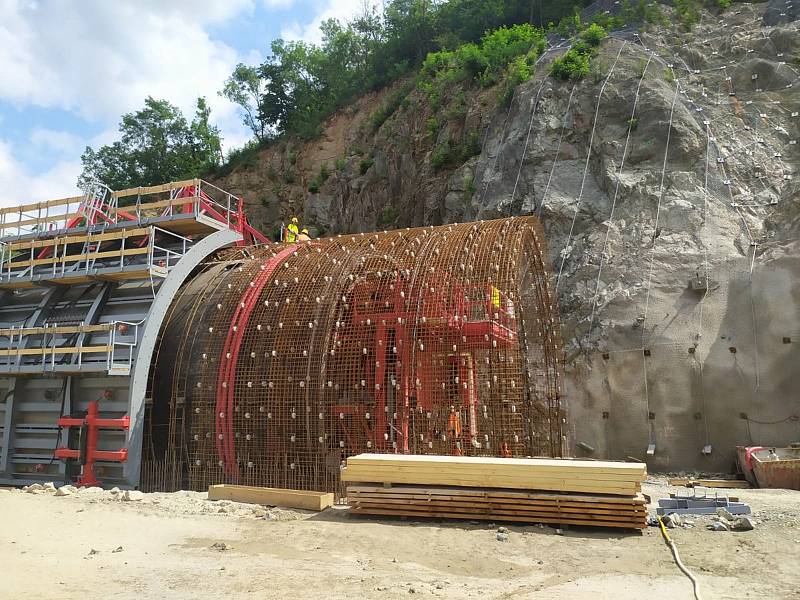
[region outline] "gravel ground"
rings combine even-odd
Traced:
[[[691,598],[691,585],[676,567],[656,527],[638,533],[582,528],[565,529],[562,536],[550,527],[508,525],[509,541],[497,541],[497,524],[486,523],[350,518],[342,507],[317,513],[210,500],[204,493],[190,492],[140,494],[89,489],[57,496],[55,490],[0,490],[0,598],[113,598],[117,599],[222,597],[229,598],[406,598],[411,594],[444,598],[655,599]],[[755,530],[743,532],[716,532],[706,529],[713,517],[689,517],[690,525],[669,531],[689,569],[699,577],[704,598],[800,599],[800,492],[783,490],[736,490],[732,493],[752,506]],[[642,489],[654,500],[680,488],[668,487],[665,478],[654,477]]]

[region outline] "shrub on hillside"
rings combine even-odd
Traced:
[[[605,29],[596,23],[593,23],[580,34],[580,39],[591,47],[598,47],[607,36],[607,33]]]
[[[360,161],[359,166],[359,171],[362,176],[373,166],[374,162],[371,158],[367,158]]]
[[[551,72],[552,76],[563,81],[572,80],[577,80],[589,74],[589,56],[575,51],[571,49],[561,57],[554,60],[551,66]]]

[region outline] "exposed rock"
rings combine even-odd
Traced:
[[[737,518],[726,509],[722,507],[718,507],[716,511],[717,515],[721,518],[727,521],[733,521]]]
[[[748,517],[738,517],[733,520],[730,526],[731,530],[738,531],[749,531],[754,529],[754,524],[752,520]]]
[[[690,35],[677,26],[637,33],[637,39],[618,31],[605,41],[592,63],[601,76],[564,84],[547,76],[551,52],[531,80],[519,86],[511,107],[496,105],[497,89],[455,86],[445,103],[463,93],[466,103],[458,118],[445,118],[446,105],[437,113],[419,89],[376,131],[363,126],[385,96],[394,92],[403,81],[378,94],[369,94],[330,119],[323,138],[302,145],[291,143],[266,150],[253,170],[236,172],[219,184],[253,201],[254,222],[269,231],[296,210],[308,224],[335,233],[534,214],[542,220],[557,286],[566,359],[564,385],[573,437],[595,447],[595,458],[645,458],[653,471],[680,465],[711,470],[726,470],[745,434],[740,413],[771,420],[787,413],[784,399],[796,388],[796,373],[780,341],[800,318],[796,281],[800,278],[800,191],[800,118],[796,117],[796,70],[800,49],[797,21],[799,2],[772,1],[740,10],[705,15]],[[430,158],[447,141],[466,141],[477,133],[478,155],[434,167]],[[795,434],[789,421],[764,430],[764,444],[783,444]],[[308,194],[307,185],[325,162],[341,161],[317,194]],[[697,276],[713,280],[706,290],[692,290],[687,283]],[[711,455],[700,454],[707,428],[715,442]],[[657,450],[653,456],[644,455],[652,431]],[[763,11],[764,28],[752,22]]]
[[[77,487],[70,485],[64,485],[56,489],[55,496],[67,496],[74,495],[77,491]]]

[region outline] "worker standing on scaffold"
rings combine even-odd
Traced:
[[[462,454],[460,444],[462,429],[460,413],[456,411],[454,406],[451,406],[448,421],[447,431],[451,441],[451,453],[455,456],[461,456]]]
[[[299,232],[298,220],[297,217],[292,217],[291,222],[287,227],[286,232],[285,241],[289,243],[293,243],[297,241],[297,237]]]

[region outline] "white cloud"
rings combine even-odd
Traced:
[[[255,62],[252,50],[246,57],[208,34],[209,27],[252,12],[257,1],[272,7],[290,7],[294,0],[124,0],[86,0],[76,3],[69,0],[0,0],[0,39],[4,40],[0,60],[0,100],[22,108],[31,106],[68,111],[100,127],[102,132],[87,140],[68,132],[42,128],[31,130],[26,148],[0,139],[0,203],[30,201],[75,194],[75,182],[80,171],[80,155],[86,145],[96,147],[118,140],[117,124],[121,115],[142,107],[145,96],[168,99],[192,119],[197,96],[205,96],[212,110],[211,120],[222,129],[225,149],[245,143],[251,136],[241,122],[236,106],[216,94],[237,62]],[[53,162],[44,172],[35,173],[21,161],[33,150]]]
[[[2,182],[3,196],[0,196],[0,207],[9,206],[49,199],[72,196],[78,194],[76,182],[81,170],[80,160],[65,160],[57,162],[50,168],[42,173],[31,173],[18,161],[14,157],[12,150],[13,146],[5,140],[0,139],[0,182]]]
[[[62,131],[45,128],[38,128],[33,130],[30,136],[31,144],[38,149],[45,149],[61,155],[66,155],[74,157],[82,152],[86,144],[81,137],[66,131]]]
[[[320,3],[317,13],[311,22],[303,24],[294,21],[281,30],[281,37],[286,40],[301,40],[313,43],[320,43],[322,38],[319,27],[327,19],[334,18],[344,22],[349,20],[362,11],[365,5],[365,0],[327,0]],[[371,6],[375,3],[371,0],[366,0],[366,6]]]

